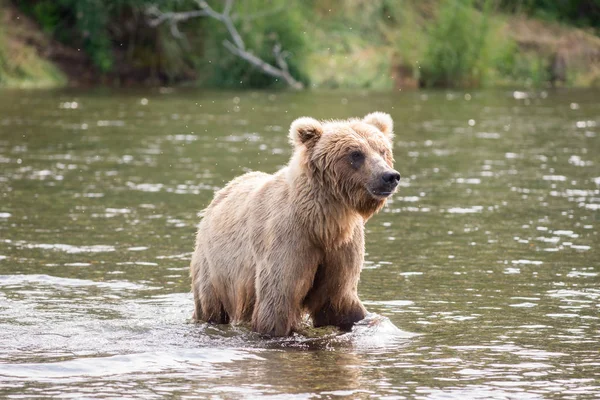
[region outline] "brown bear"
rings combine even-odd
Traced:
[[[347,331],[367,313],[357,295],[357,286],[364,257],[364,223],[380,209],[399,184],[400,174],[394,170],[392,150],[393,122],[389,114],[374,112],[364,118],[339,121],[319,121],[307,117],[299,118],[292,123],[289,134],[294,151],[289,164],[274,174],[251,172],[236,178],[216,193],[212,202],[202,213],[191,263],[192,288],[195,304],[194,320],[216,323],[251,322],[254,331],[272,336],[287,336],[298,328],[305,312],[309,313],[315,327],[333,325]]]

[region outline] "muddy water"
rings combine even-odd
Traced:
[[[326,93],[209,92],[166,89],[142,92],[2,91],[0,99],[0,397],[150,398],[179,397],[250,398],[265,396],[304,398],[470,398],[493,399],[600,398],[600,156],[600,92],[585,91],[512,92]],[[369,320],[347,335],[319,331],[285,340],[267,341],[241,327],[196,325],[188,322],[193,308],[187,273],[198,211],[209,203],[214,190],[240,173],[251,170],[276,171],[291,155],[285,132],[295,117],[340,118],[363,115],[374,110],[390,111],[396,122],[395,156],[402,178],[400,191],[383,211],[367,224],[367,254],[359,291],[370,313]]]

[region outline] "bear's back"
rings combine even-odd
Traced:
[[[224,187],[216,192],[214,198],[206,209],[202,214],[207,214],[209,210],[213,210],[222,207],[224,202],[237,202],[239,207],[239,202],[248,199],[253,191],[272,178],[273,175],[257,171],[253,171],[237,177],[231,181]]]

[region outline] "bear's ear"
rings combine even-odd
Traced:
[[[391,139],[393,136],[393,121],[390,115],[386,113],[380,112],[374,112],[365,116],[363,120],[366,123],[374,126],[377,128],[389,138]]]
[[[321,122],[309,117],[302,117],[295,120],[291,125],[289,134],[291,143],[295,146],[301,145],[301,144],[309,148],[313,147],[319,139],[323,133],[323,128]]]

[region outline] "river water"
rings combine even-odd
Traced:
[[[381,93],[365,92],[212,92],[178,89],[147,91],[6,91],[0,92],[0,398],[191,398],[306,398],[527,399],[600,398],[600,91],[515,91]],[[296,117],[341,118],[364,115],[375,110],[387,111],[395,118],[395,166],[403,176],[400,189],[383,211],[367,223],[367,253],[358,293],[372,314],[351,333],[342,335],[330,330],[312,330],[288,339],[266,340],[241,327],[191,324],[192,304],[188,271],[198,213],[227,181],[248,170],[276,171],[290,156],[286,130]]]

